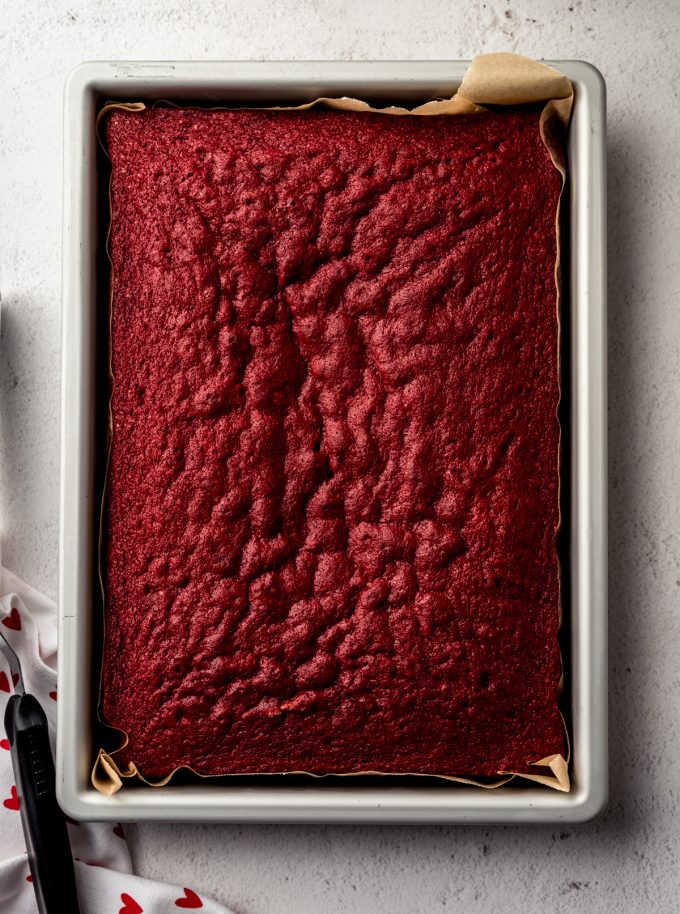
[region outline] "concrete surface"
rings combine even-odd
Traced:
[[[546,0],[475,3],[470,0],[394,2],[239,0],[233,2],[157,0],[28,0],[3,6],[0,22],[0,284],[3,299],[0,413],[0,521],[5,563],[53,597],[57,586],[61,157],[62,84],[70,67],[87,58],[466,58],[482,51],[510,49],[536,56],[588,59],[598,65],[609,83],[610,357],[611,712],[612,784],[610,809],[598,822],[576,829],[448,827],[204,827],[140,825],[130,830],[135,860],[142,873],[196,886],[229,904],[240,914],[382,914],[402,912],[676,911],[680,909],[680,782],[679,671],[680,619],[680,217],[680,59],[677,55],[680,9],[673,0]]]

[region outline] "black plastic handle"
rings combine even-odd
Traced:
[[[6,707],[5,724],[10,746],[22,821],[32,879],[40,914],[79,914],[80,910],[77,896],[74,869],[65,817],[57,803],[56,796],[54,764],[49,741],[47,720],[41,705],[33,695],[11,695]]]

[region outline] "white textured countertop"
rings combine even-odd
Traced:
[[[170,0],[32,0],[4,6],[0,28],[0,286],[3,306],[0,363],[0,528],[4,562],[51,597],[57,590],[62,89],[67,72],[83,59],[467,58],[489,50],[514,50],[538,57],[587,59],[602,69],[609,91],[610,479],[611,799],[607,814],[592,824],[574,829],[466,827],[270,827],[141,825],[128,829],[140,872],[205,890],[243,914],[393,914],[415,912],[679,911],[680,907],[680,728],[677,716],[680,699],[680,331],[680,56],[680,6],[671,0],[538,0],[506,3],[434,0],[351,2],[252,0],[174,2]]]

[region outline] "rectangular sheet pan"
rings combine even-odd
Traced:
[[[96,112],[106,100],[148,100],[167,98],[186,103],[297,104],[322,96],[356,96],[378,104],[411,103],[455,93],[469,62],[119,62],[82,64],[68,78],[65,101],[65,148],[61,453],[59,691],[57,757],[57,791],[62,808],[75,819],[297,822],[439,822],[574,823],[587,821],[603,810],[607,794],[606,343],[605,88],[600,72],[586,62],[548,61],[572,80],[575,96],[568,151],[567,240],[564,313],[566,433],[565,490],[569,497],[564,629],[566,701],[572,747],[570,793],[514,784],[491,791],[417,778],[305,780],[222,780],[196,784],[174,783],[162,789],[134,785],[107,799],[90,785],[96,721],[96,647],[98,635],[96,561],[101,404],[96,395],[105,351],[101,343],[102,281],[102,220],[108,216],[94,127]]]

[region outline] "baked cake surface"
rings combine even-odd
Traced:
[[[540,137],[538,112],[514,110],[469,117],[411,117],[334,112],[208,111],[158,108],[140,113],[112,112],[105,126],[112,165],[111,202],[113,429],[104,524],[105,636],[102,687],[103,717],[130,737],[118,758],[155,777],[187,764],[201,773],[378,771],[484,775],[526,770],[528,764],[565,748],[557,703],[560,660],[558,641],[558,330],[555,288],[555,220],[561,180]]]

